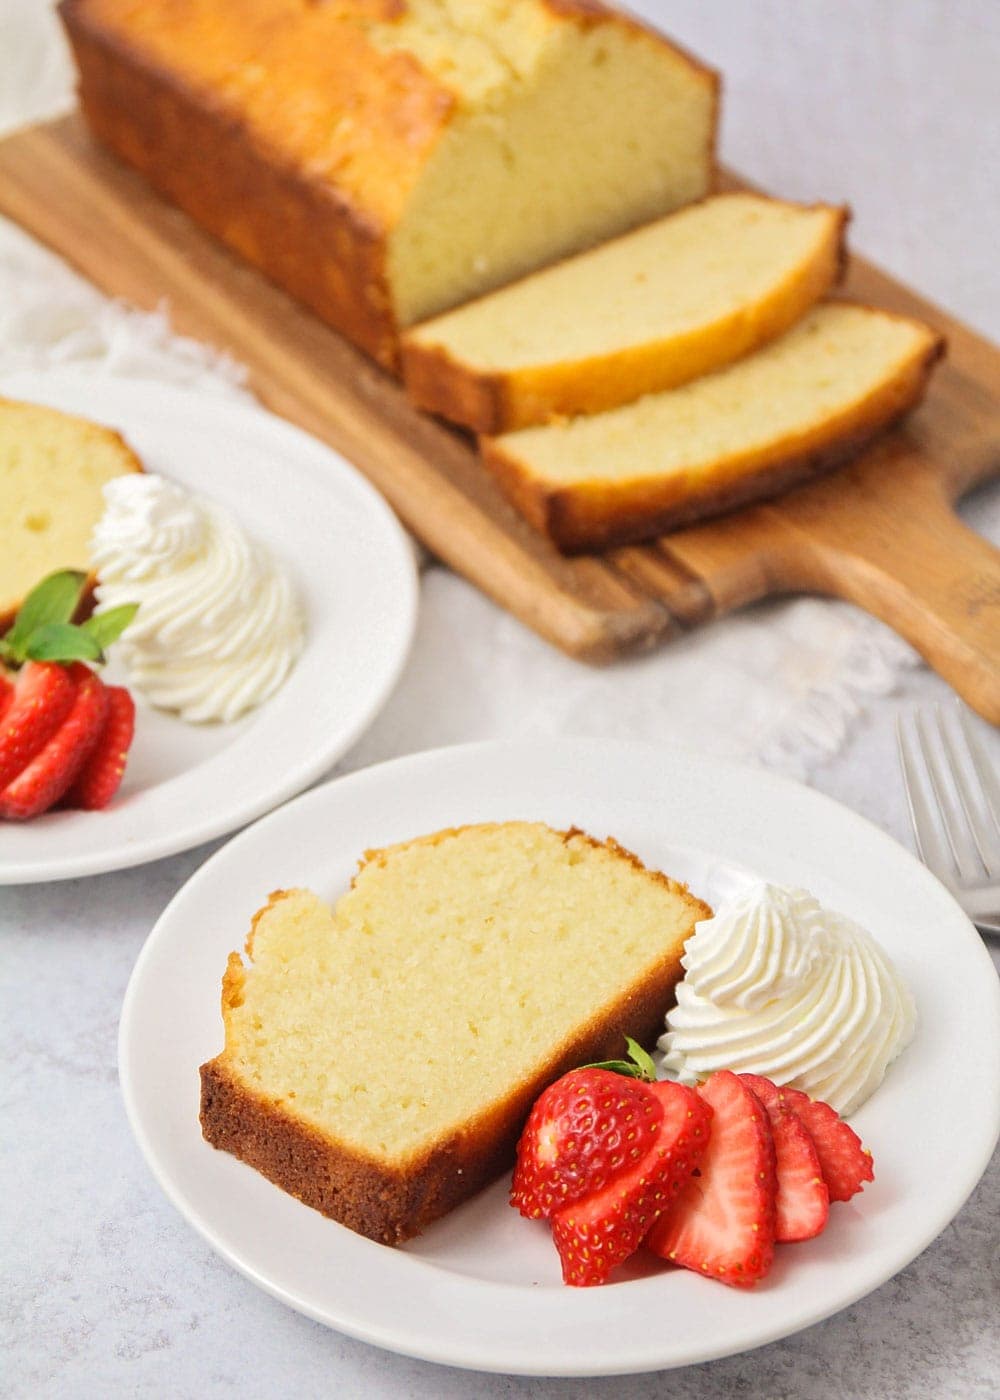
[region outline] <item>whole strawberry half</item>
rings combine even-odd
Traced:
[[[751,1089],[729,1070],[713,1074],[697,1091],[714,1111],[709,1142],[697,1174],[691,1177],[653,1225],[646,1242],[655,1253],[679,1265],[739,1288],[751,1287],[768,1273],[773,1260],[777,1188],[774,1145],[767,1113]]]
[[[70,621],[78,606],[86,577],[80,571],[61,571],[46,578],[25,600],[10,630],[0,642],[0,818],[23,820],[39,815],[60,800],[76,781],[104,736],[109,714],[108,697],[102,682],[83,662],[104,660],[104,648],[114,641],[135,614],[135,606],[128,605],[91,618],[78,627]],[[99,751],[114,754],[114,760],[105,762],[87,791],[96,797],[114,792],[108,770],[123,767],[123,738],[126,726],[121,717],[122,705],[115,701],[116,725]]]
[[[643,1083],[597,1067],[585,1067],[566,1074],[542,1093],[533,1108],[519,1142],[510,1201],[524,1216],[549,1219],[567,1205],[623,1180],[654,1149],[663,1112],[660,1102]]]
[[[649,1082],[654,1070],[648,1056],[630,1041],[632,1061],[575,1069],[550,1086],[536,1102],[520,1139],[510,1201],[525,1216],[550,1219],[566,1282],[581,1287],[605,1282],[611,1270],[634,1252],[666,1203],[680,1190],[702,1157],[709,1134],[711,1108],[693,1091],[675,1084]]]

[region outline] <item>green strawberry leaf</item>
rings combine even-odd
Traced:
[[[655,1082],[657,1077],[654,1063],[650,1055],[632,1037],[626,1036],[628,1059],[599,1062],[583,1066],[585,1068],[599,1068],[649,1082]]]
[[[102,652],[118,639],[134,618],[138,610],[139,604],[125,604],[93,615],[82,624],[81,630],[96,641]]]
[[[103,663],[105,649],[117,640],[136,615],[138,604],[126,604],[95,615],[79,626],[69,622],[79,604],[86,582],[86,573],[75,570],[64,570],[49,575],[27,595],[9,632],[0,641],[0,658],[17,667],[27,659],[65,663],[77,661],[94,661]]]
[[[29,654],[28,644],[33,632],[46,626],[68,624],[80,601],[86,581],[86,573],[76,570],[64,570],[50,574],[31,590],[22,603],[14,623],[4,639],[4,653],[15,662],[23,661]]]
[[[103,652],[99,642],[81,628],[68,623],[52,622],[34,629],[25,647],[25,654],[28,659],[39,661],[69,662],[74,661],[103,661]]]

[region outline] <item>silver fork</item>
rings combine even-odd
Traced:
[[[896,728],[903,779],[918,852],[925,865],[953,892],[959,904],[983,933],[1000,934],[1000,785],[962,706],[957,703],[944,710],[941,705],[914,710],[908,719],[898,715]]]

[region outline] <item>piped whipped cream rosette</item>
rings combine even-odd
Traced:
[[[156,707],[173,711],[190,722],[231,721],[272,696],[290,673],[304,642],[304,618],[289,577],[260,543],[251,540],[224,510],[153,473],[115,478],[104,487],[105,511],[93,531],[90,556],[99,581],[95,590],[99,613],[125,601],[138,602],[139,610],[117,652],[133,685]]]
[[[824,1101],[846,1116],[860,1106],[881,1083],[888,1066],[912,1039],[917,1019],[913,997],[886,955],[866,931],[845,916],[825,910],[807,891],[760,883],[711,918],[697,924],[681,958],[686,975],[676,990],[676,1006],[667,1014],[665,1034],[659,1040],[665,1073],[690,1085],[721,1069],[760,1074]]]

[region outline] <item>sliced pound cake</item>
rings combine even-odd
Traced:
[[[141,462],[115,430],[42,406],[0,398],[0,632],[10,625],[23,597],[50,572],[70,568],[90,571],[89,537],[104,508],[102,488],[113,477],[142,470]]]
[[[223,980],[224,1051],[202,1067],[201,1123],[207,1141],[233,1153],[304,1202],[374,1240],[398,1244],[472,1194],[508,1166],[524,1119],[541,1088],[572,1066],[623,1051],[625,1033],[649,1044],[671,1002],[684,941],[710,910],[679,884],[651,870],[615,843],[534,823],[512,822],[456,828],[367,855],[349,891],[332,910],[308,890],[279,891],[255,917],[246,945],[247,961],[233,952]]]
[[[519,510],[567,553],[649,538],[665,530],[772,495],[842,461],[920,400],[933,364],[943,352],[942,338],[922,323],[859,305],[832,301],[818,306],[784,336],[735,364],[690,383],[611,411],[480,440],[484,459]]]
[[[402,361],[406,389],[416,405],[480,432],[493,434],[544,422],[556,416],[597,413],[688,381],[739,358],[788,329],[837,281],[843,266],[846,210],[827,206],[806,207],[748,193],[717,195],[556,265],[410,330],[403,338]]]
[[[212,0],[62,0],[61,9],[79,69],[81,106],[95,134],[209,230],[385,364],[396,361],[397,329],[706,194],[713,176],[718,81],[712,72],[639,22],[594,0]]]

